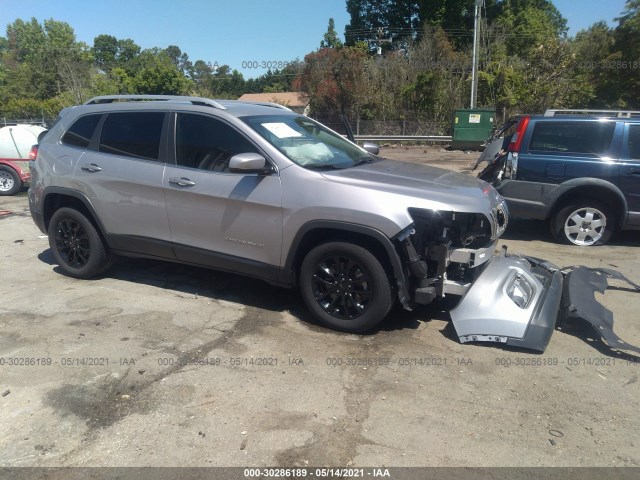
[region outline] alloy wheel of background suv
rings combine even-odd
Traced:
[[[614,227],[616,220],[610,208],[603,203],[587,198],[575,200],[558,211],[551,220],[551,228],[553,236],[560,242],[581,246],[591,246],[602,245],[608,242],[614,232]]]

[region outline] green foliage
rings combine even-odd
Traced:
[[[369,42],[369,47],[373,50],[382,45],[377,40],[379,28],[384,39],[389,39],[393,42],[399,42],[413,37],[413,32],[421,26],[419,15],[420,2],[415,0],[398,1],[394,0],[346,0],[346,8],[352,19],[345,29],[346,45],[353,46],[358,42]]]
[[[212,65],[200,59],[193,61],[177,45],[144,50],[131,39],[121,39],[105,34],[96,36],[91,47],[77,41],[72,26],[56,20],[17,20],[7,26],[5,37],[0,37],[0,116],[55,116],[60,108],[82,102],[93,95],[146,93],[191,94],[217,98],[236,98],[244,93],[301,91],[308,97],[316,114],[341,113],[372,119],[413,117],[447,124],[452,110],[467,106],[471,85],[471,35],[475,0],[345,0],[351,19],[342,44],[332,18],[320,43],[320,49],[261,76],[247,80],[229,65]],[[561,108],[640,108],[640,0],[628,0],[615,29],[600,21],[572,38],[566,38],[566,21],[550,0],[485,0],[478,71],[478,105],[514,113],[536,113],[550,107]],[[375,55],[378,46],[382,46],[384,55]]]
[[[640,108],[640,70],[639,66],[640,60],[640,0],[628,0],[621,16],[617,19],[619,24],[614,33],[614,54],[609,58],[610,62],[606,66],[613,71],[614,80],[618,93],[617,104],[623,107]]]
[[[310,95],[312,107],[319,111],[331,111],[343,113],[355,109],[364,102],[365,92],[359,88],[364,84],[364,72],[362,66],[367,58],[367,54],[358,48],[345,47],[340,49],[328,48],[322,48],[305,56],[304,65],[295,85],[296,88]]]
[[[61,109],[66,105],[60,98],[54,98],[43,100],[23,98],[24,99],[12,99],[5,103],[3,107],[2,116],[9,118],[55,118]]]
[[[533,51],[550,40],[557,40],[567,32],[566,21],[549,0],[504,0],[499,6],[500,11],[495,24],[503,28],[509,35],[509,40],[506,51],[511,55],[518,55],[525,58]]]
[[[178,95],[189,93],[192,88],[192,82],[184,76],[169,56],[163,51],[151,49],[143,51],[136,59],[138,67],[135,75],[130,82],[125,76],[121,78],[126,89],[133,87],[134,93],[143,94],[155,94]]]
[[[336,32],[335,27],[334,19],[330,17],[327,31],[324,35],[320,45],[321,48],[341,48],[343,45]]]

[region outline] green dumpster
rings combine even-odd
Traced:
[[[493,129],[497,111],[488,109],[462,109],[454,111],[453,126],[453,135],[452,148],[458,150],[482,150],[482,144],[490,135]]]

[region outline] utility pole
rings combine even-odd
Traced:
[[[382,38],[384,33],[383,28],[378,26],[376,35],[377,51],[377,55],[381,56],[382,54],[382,44],[385,43],[391,43],[391,39],[384,39]]]
[[[477,72],[478,66],[479,34],[479,25],[481,6],[484,0],[475,0],[474,25],[474,41],[473,46],[472,69],[472,82],[471,91],[470,108],[475,108],[477,103],[477,93],[478,83]]]

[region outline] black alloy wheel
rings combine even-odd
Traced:
[[[50,220],[48,228],[49,243],[55,260],[66,274],[73,277],[86,279],[94,277],[105,271],[112,264],[112,257],[93,223],[84,214],[73,208],[63,207],[55,211]]]
[[[319,245],[307,253],[300,268],[299,283],[301,294],[307,306],[316,319],[327,326],[339,330],[357,333],[371,330],[385,318],[394,303],[394,293],[391,285],[390,276],[376,256],[367,249],[355,244],[339,242],[332,242]]]

